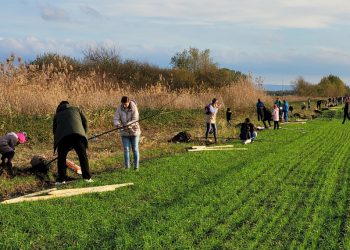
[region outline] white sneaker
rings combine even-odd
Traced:
[[[91,179],[84,179],[84,181],[90,183],[94,182],[93,179],[89,178]]]

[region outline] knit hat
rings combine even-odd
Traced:
[[[25,143],[26,141],[27,136],[26,132],[20,132],[16,133],[16,134],[18,138],[18,142],[21,144]]]

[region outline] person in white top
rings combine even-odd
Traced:
[[[216,117],[219,107],[219,103],[217,99],[215,98],[213,98],[212,102],[206,106],[205,110],[206,118],[206,129],[205,138],[207,141],[209,133],[212,131],[214,136],[215,143],[217,143],[217,132],[216,121]]]

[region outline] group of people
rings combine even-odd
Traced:
[[[271,121],[275,122],[274,123],[274,129],[280,129],[279,122],[280,120],[284,120],[284,122],[288,122],[289,114],[290,107],[288,102],[284,98],[283,102],[277,97],[273,105],[273,109],[269,110],[259,98],[256,104],[256,108],[258,120],[263,122],[265,128],[267,128],[267,121],[271,128]],[[217,134],[216,117],[218,110],[220,106],[217,98],[213,98],[211,102],[205,107],[206,121],[206,126],[205,139],[208,140],[209,133],[212,133],[214,137],[214,142],[217,143]],[[240,140],[244,140],[251,139],[253,142],[257,135],[256,128],[251,122],[249,118],[246,118],[244,122],[241,126]],[[226,115],[227,126],[230,127],[232,119],[232,112],[230,108],[227,108]]]
[[[343,104],[346,101],[344,100],[348,97],[339,96],[341,97],[330,97],[329,96],[327,105],[330,106],[335,106]]]
[[[256,104],[256,107],[258,119],[259,122],[261,120],[263,123],[265,128],[267,128],[266,121],[268,121],[270,127],[271,125],[270,121],[274,120],[274,129],[279,129],[279,121],[284,120],[284,122],[288,122],[289,117],[289,113],[290,107],[288,102],[284,98],[283,102],[278,98],[276,98],[275,103],[274,101],[272,112],[265,106],[263,102],[259,99],[258,100]]]
[[[87,156],[88,140],[87,136],[88,126],[87,120],[82,111],[78,108],[70,105],[68,101],[62,101],[58,106],[53,121],[54,147],[54,153],[57,149],[57,167],[58,171],[57,175],[56,184],[64,184],[67,178],[66,171],[66,167],[67,155],[71,149],[75,150],[78,156],[81,168],[83,179],[88,182],[92,182],[91,175],[89,169],[89,161]],[[136,102],[130,99],[126,96],[123,96],[113,118],[113,123],[120,133],[124,150],[124,165],[125,169],[130,169],[130,151],[133,151],[133,162],[135,171],[139,171],[139,143],[141,132],[139,122],[139,114]],[[0,151],[1,155],[0,174],[6,169],[9,174],[13,176],[12,163],[15,153],[15,147],[19,144],[24,144],[27,140],[27,134],[24,132],[11,132],[0,138]],[[267,128],[267,121],[270,127],[272,120],[274,123],[274,129],[279,129],[279,121],[283,118],[284,122],[288,122],[289,105],[287,101],[276,98],[271,112],[259,98],[256,104],[256,108],[258,120],[263,122],[265,128]],[[214,137],[214,142],[217,143],[217,134],[216,117],[220,106],[217,98],[213,98],[211,102],[205,107],[206,121],[206,125],[205,140],[212,133]],[[241,125],[240,139],[245,141],[249,139],[253,141],[257,136],[256,128],[251,122],[248,117]],[[343,124],[347,117],[350,121],[349,108],[350,98],[345,99],[344,117]],[[226,114],[227,126],[231,126],[232,116],[231,108],[227,108]]]
[[[279,98],[276,98],[275,102],[274,102],[272,111],[267,108],[263,102],[259,98],[256,104],[256,108],[258,120],[263,122],[265,128],[268,128],[266,122],[268,123],[271,128],[271,121],[275,122],[274,123],[274,129],[280,129],[279,122],[280,120],[284,119],[284,122],[288,122],[289,104],[285,99],[282,103]],[[253,142],[257,136],[256,127],[251,123],[249,118],[246,118],[243,124],[242,123],[240,136],[241,140],[245,140],[249,139]]]
[[[87,134],[88,130],[88,125],[86,117],[80,109],[70,105],[68,101],[62,101],[58,106],[53,121],[54,147],[54,154],[57,149],[57,167],[58,171],[56,181],[56,185],[65,184],[67,179],[66,168],[67,170],[66,161],[67,155],[70,150],[74,149],[78,156],[81,168],[83,179],[87,182],[93,182],[89,169],[89,161],[87,156],[88,140]],[[135,171],[139,171],[139,142],[141,131],[140,126],[138,122],[139,118],[139,114],[136,102],[131,100],[126,96],[122,96],[120,105],[117,108],[113,119],[113,123],[120,133],[124,150],[124,165],[126,170],[130,169],[130,148],[133,152],[133,163]],[[13,176],[12,161],[15,154],[15,147],[19,144],[25,143],[28,135],[24,132],[11,132],[0,138],[0,150],[1,156],[0,175],[5,168],[10,176]]]

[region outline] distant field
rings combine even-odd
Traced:
[[[95,194],[50,201],[0,206],[0,248],[27,249],[104,248],[117,249],[166,249],[173,248],[222,249],[266,249],[277,248],[348,249],[350,245],[349,219],[350,213],[350,178],[349,170],[350,150],[350,123],[343,125],[339,119],[330,120],[326,118],[302,124],[287,124],[279,131],[268,130],[259,134],[257,142],[247,145],[248,151],[207,152],[179,153],[166,157],[144,161],[139,173],[119,171],[104,173],[96,176],[94,185],[130,182],[134,182],[136,186],[102,194]],[[79,187],[87,184],[78,181],[68,187]],[[233,143],[236,147],[244,147],[237,141]]]
[[[290,85],[288,84],[284,85],[278,84],[263,84],[263,88],[268,91],[288,91],[293,90],[294,85]]]

